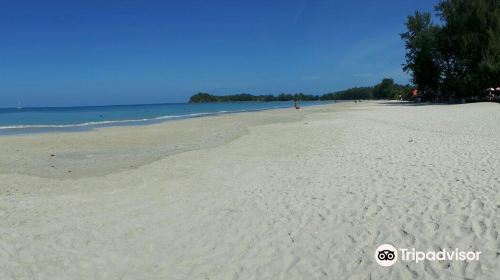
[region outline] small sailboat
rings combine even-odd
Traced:
[[[21,103],[19,100],[17,108],[18,110],[22,109]]]

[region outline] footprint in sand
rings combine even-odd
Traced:
[[[403,237],[408,239],[411,245],[414,245],[416,240],[414,235],[403,229],[401,229],[401,233]]]
[[[366,213],[366,215],[369,217],[373,217],[377,215],[378,213],[378,212],[383,208],[377,205],[371,205],[367,208]]]
[[[424,224],[424,225],[426,232],[435,232],[439,230],[440,226],[438,223],[431,221],[429,221]]]
[[[474,233],[475,233],[477,237],[483,237],[486,230],[486,226],[484,222],[477,220],[473,220],[472,223],[472,228]]]
[[[456,236],[459,237],[468,236],[466,235],[472,234],[472,229],[469,220],[471,218],[467,215],[462,215],[464,214],[457,216],[457,220],[456,222],[453,226],[453,231]]]
[[[475,199],[471,204],[471,207],[472,211],[477,212],[477,211],[481,211],[484,207],[484,203],[479,199]]]
[[[496,240],[498,237],[498,233],[495,229],[491,228],[490,229],[489,234],[491,238],[491,239]]]

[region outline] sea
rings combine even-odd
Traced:
[[[32,133],[58,131],[77,131],[88,130],[99,127],[131,125],[142,125],[156,123],[171,120],[226,114],[293,107],[293,102],[289,101],[277,102],[235,102],[213,103],[177,103],[130,105],[90,106],[74,107],[54,107],[0,108],[0,135]],[[311,106],[332,103],[325,101],[300,102],[300,106]]]

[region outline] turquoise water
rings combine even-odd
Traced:
[[[224,114],[240,112],[293,107],[293,102],[230,102],[226,103],[177,103],[142,105],[124,105],[102,106],[72,107],[34,108],[14,108],[0,109],[0,134],[4,134],[55,131],[66,130],[70,131],[91,129],[96,127],[126,125],[137,125],[153,123],[162,121],[205,116],[209,115]],[[316,101],[318,102],[301,102],[301,106],[307,106],[324,104],[328,102]]]

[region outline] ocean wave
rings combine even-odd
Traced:
[[[108,125],[128,123],[148,122],[149,121],[163,120],[179,118],[190,118],[202,116],[212,115],[242,112],[240,111],[228,111],[222,110],[224,111],[195,113],[182,115],[169,115],[156,117],[152,118],[134,119],[119,120],[99,121],[88,122],[75,124],[67,124],[53,125],[49,124],[29,125],[14,125],[0,126],[0,130],[25,129],[50,129],[65,128],[84,127],[93,126]]]
[[[238,113],[247,112],[260,111],[272,109],[281,109],[286,107],[280,106],[270,106],[268,107],[251,109],[227,110],[223,110],[212,112],[205,112],[195,113],[180,115],[168,115],[150,118],[134,119],[118,120],[98,121],[94,121],[82,123],[72,124],[42,124],[30,125],[32,124],[24,125],[10,125],[0,126],[0,131],[5,130],[13,130],[46,129],[62,129],[67,128],[90,127],[109,126],[123,124],[130,124],[150,122],[172,119],[186,118],[190,118],[213,115],[224,114]]]

